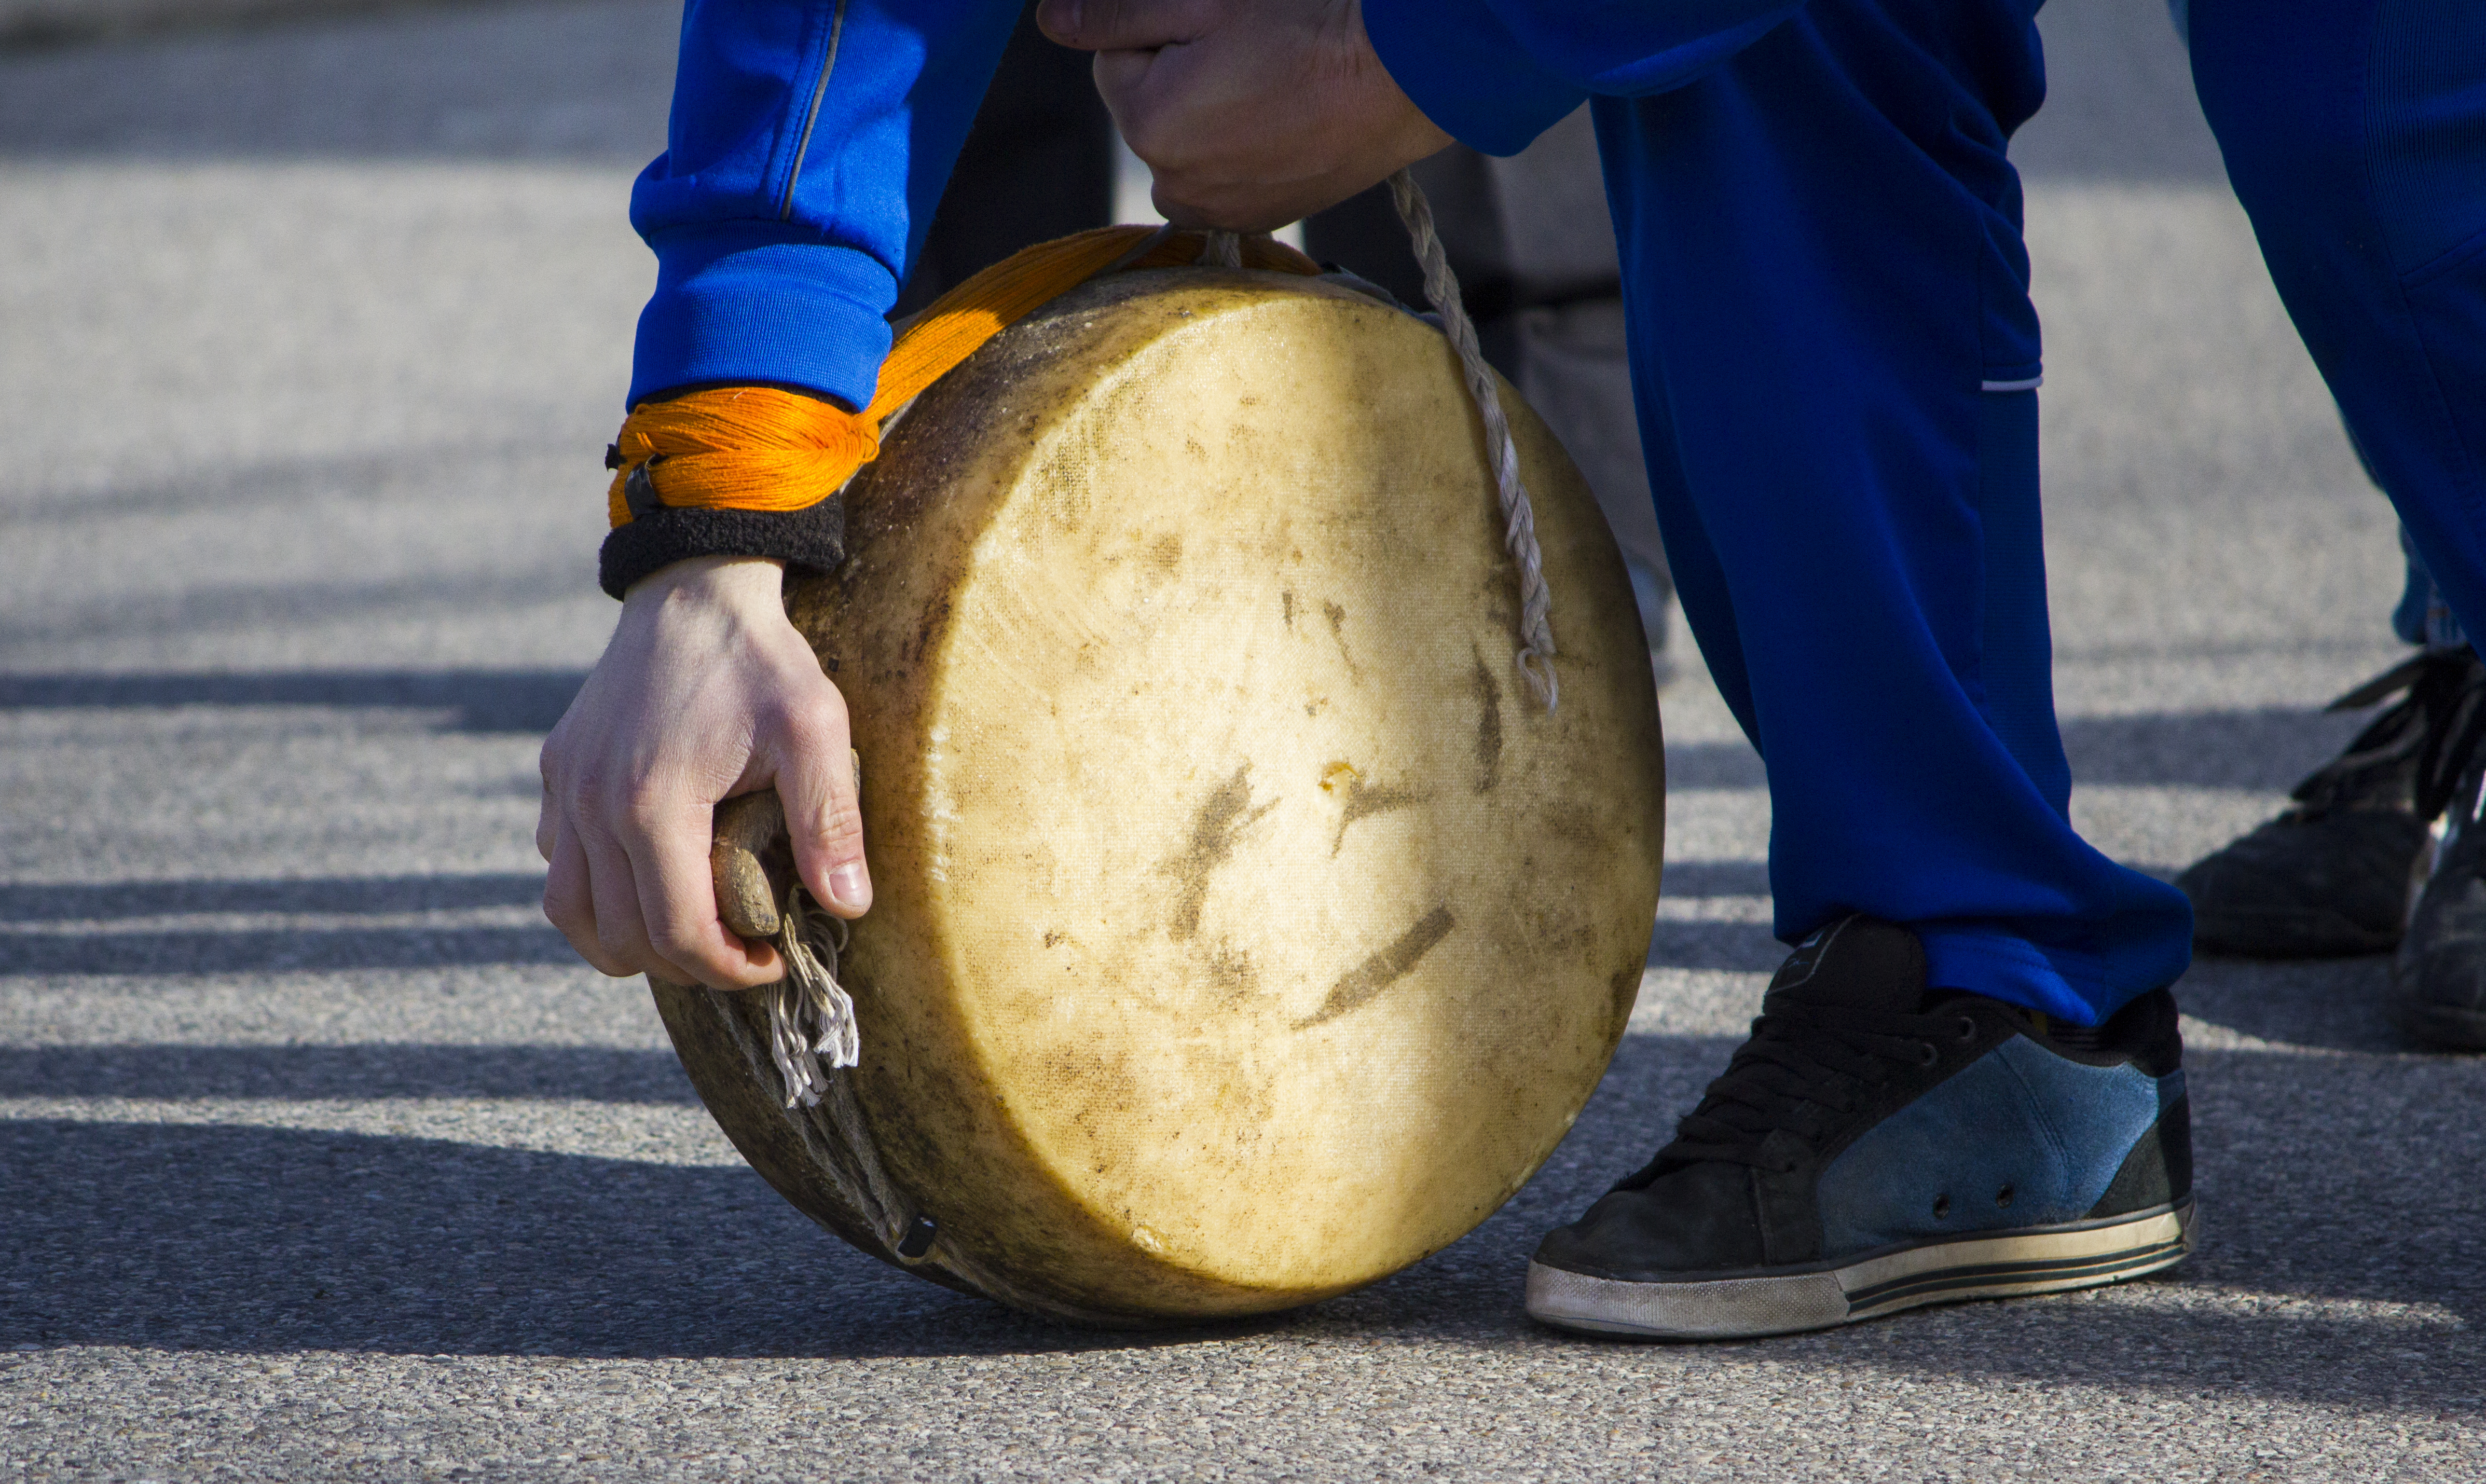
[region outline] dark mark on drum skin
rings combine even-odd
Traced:
[[[1291,630],[1294,615],[1294,592],[1290,590],[1283,590],[1281,594],[1282,604],[1282,616],[1285,627]]]
[[[1351,675],[1361,680],[1363,673],[1350,653],[1343,636],[1342,626],[1346,616],[1345,610],[1336,602],[1324,601],[1322,608],[1341,656]]]
[[[1411,972],[1425,955],[1450,933],[1456,922],[1446,905],[1431,910],[1392,945],[1339,979],[1316,1013],[1296,1022],[1293,1030],[1306,1030],[1336,1020],[1370,1001]]]
[[[1371,787],[1352,765],[1342,762],[1332,763],[1319,783],[1324,792],[1343,793],[1341,812],[1334,838],[1332,857],[1339,855],[1348,827],[1365,817],[1408,807],[1431,798],[1431,794],[1402,787]]]
[[[1211,873],[1229,859],[1243,829],[1278,806],[1277,798],[1252,811],[1248,761],[1199,808],[1187,845],[1159,869],[1175,879],[1181,889],[1173,918],[1172,934],[1175,941],[1186,941],[1197,935]]]
[[[930,652],[937,633],[946,627],[952,606],[949,598],[943,597],[930,602],[920,617],[912,640],[901,640],[898,647],[899,655],[910,666],[922,663]]]
[[[1498,785],[1498,774],[1504,744],[1504,733],[1500,715],[1501,687],[1480,650],[1472,647],[1475,663],[1473,689],[1480,707],[1477,743],[1479,776],[1475,791],[1480,795],[1491,791]]]
[[[1205,969],[1209,977],[1224,993],[1224,998],[1230,1003],[1248,997],[1257,989],[1257,972],[1248,951],[1237,948],[1229,942],[1221,940],[1207,955]]]

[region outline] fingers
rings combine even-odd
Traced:
[[[1043,0],[1037,11],[1038,27],[1056,43],[1082,50],[1147,50],[1193,40],[1211,24],[1221,7],[1209,0]]]
[[[657,973],[667,977],[680,977],[656,962],[642,921],[634,873],[626,852],[610,835],[577,830],[574,819],[572,824],[587,864],[588,885],[597,952],[589,956],[592,964],[619,976],[640,972]]]
[[[863,916],[871,906],[872,889],[866,859],[860,810],[846,717],[831,691],[829,702],[804,725],[789,728],[787,753],[778,761],[775,784],[785,811],[797,869],[808,888],[838,916],[851,920]]]
[[[543,914],[591,966],[611,976],[625,976],[638,969],[609,955],[599,936],[587,858],[573,832],[557,823],[547,855],[548,868],[543,902]]]
[[[665,810],[643,812],[636,837],[626,842],[638,896],[637,913],[650,952],[660,964],[672,966],[682,980],[723,989],[753,988],[780,978],[776,951],[765,944],[746,944],[718,921],[709,849],[712,805],[687,798]]]
[[[591,846],[566,817],[554,812],[550,824],[543,913],[589,964],[612,977],[649,973],[676,982],[736,990],[773,983],[784,974],[776,950],[765,943],[746,944],[715,921],[713,887],[708,875],[706,810],[694,802],[665,828],[607,837]]]

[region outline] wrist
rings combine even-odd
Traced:
[[[834,496],[810,507],[785,511],[667,506],[638,516],[608,533],[599,556],[599,584],[608,594],[622,598],[654,575],[701,560],[758,559],[775,567],[789,564],[825,572],[833,570],[844,561],[842,499]]]
[[[660,603],[674,593],[688,591],[700,596],[735,601],[760,597],[775,601],[781,592],[785,562],[770,558],[739,556],[701,556],[673,562],[648,574],[626,590],[623,599],[625,606]]]
[[[1578,107],[1588,95],[1582,87],[1541,66],[1491,9],[1490,0],[1358,0],[1357,16],[1367,45],[1395,86],[1436,130],[1487,154],[1515,154],[1544,130]]]

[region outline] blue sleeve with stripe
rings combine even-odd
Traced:
[[[1612,0],[1364,0],[1364,19],[1376,51],[1395,81],[1436,124],[1472,147],[1495,155],[1513,154],[1591,95],[1631,96],[1663,93],[1697,79],[1802,9],[1804,0],[1676,0],[1622,6]]]
[[[706,382],[767,381],[806,389],[857,408],[869,400],[891,341],[884,317],[929,228],[932,213],[1020,8],[1017,0],[688,0],[666,151],[641,174],[632,192],[630,220],[658,257],[658,284],[639,321],[630,401],[675,387]]]

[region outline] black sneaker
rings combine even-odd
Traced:
[[[2358,709],[2403,692],[2403,699],[2375,718],[2338,756],[2296,785],[2295,806],[2185,870],[2175,880],[2194,904],[2196,946],[2214,953],[2271,958],[2339,956],[2386,951],[2399,942],[2408,920],[2412,877],[2422,861],[2430,821],[2440,814],[2486,731],[2486,671],[2471,648],[2420,654],[2340,698],[2329,710]]]
[[[2465,772],[2441,823],[2428,871],[2410,916],[2408,928],[2392,966],[2394,1006],[2401,1025],[2411,1034],[2432,1045],[2460,1049],[2486,1049],[2486,758],[2481,758]]]
[[[1909,930],[1859,915],[1815,932],[1778,972],[1750,1038],[1655,1160],[1540,1244],[1528,1273],[1529,1314],[1565,1330],[1663,1338],[1746,1337],[1824,1328],[1921,1305],[2085,1287],[2132,1278],[2179,1262],[2195,1240],[2189,1124],[2174,1002],[2164,989],[2141,998],[2101,1028],[2053,1030],[2030,1012],[1965,993],[1928,989],[1923,948]]]

